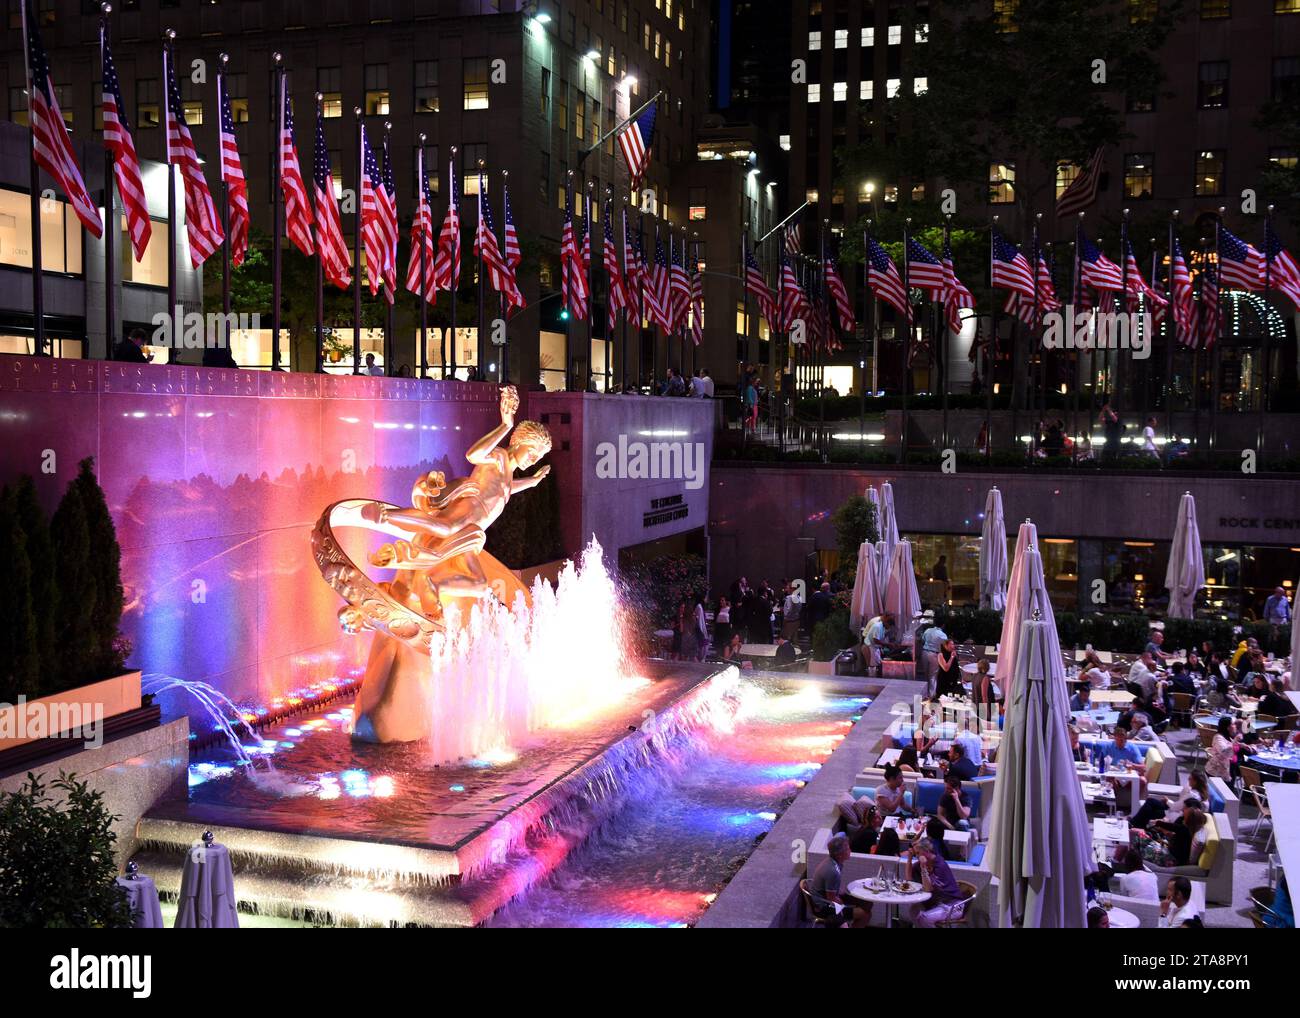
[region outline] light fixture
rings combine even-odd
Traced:
[[[599,61],[601,54],[593,49],[588,51],[583,55],[583,59],[590,62],[595,62]]]
[[[540,12],[534,16],[533,21],[540,25],[545,25],[551,22],[551,17],[548,13]]]
[[[620,84],[621,87],[625,86],[632,88],[636,87],[638,81],[635,75],[625,75]]]

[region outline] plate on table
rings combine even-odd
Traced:
[[[898,886],[899,893],[906,894],[911,894],[921,890],[922,885],[913,881],[903,881]]]
[[[884,892],[887,888],[887,883],[884,879],[878,878],[871,878],[866,881],[866,886],[870,891],[877,892]]]

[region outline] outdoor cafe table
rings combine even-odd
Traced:
[[[777,650],[777,645],[773,644],[742,644],[739,653],[744,656],[759,657],[775,657]]]
[[[876,890],[869,886],[872,881],[882,878],[872,878],[852,881],[847,886],[847,894],[854,898],[866,902],[885,904],[885,928],[891,927],[895,910],[905,905],[914,905],[927,901],[932,893],[923,889],[911,892],[904,892],[893,890]]]
[[[1110,703],[1126,705],[1132,702],[1135,698],[1133,694],[1125,690],[1115,689],[1099,689],[1091,692],[1090,697],[1093,702],[1103,703]]]
[[[1217,712],[1212,714],[1200,715],[1195,718],[1196,725],[1200,728],[1210,729],[1217,728],[1220,719],[1226,717],[1232,720],[1237,720],[1233,715],[1222,712]],[[1257,731],[1265,731],[1276,727],[1276,722],[1270,721],[1252,721],[1253,728]]]
[[[1250,763],[1266,768],[1287,772],[1300,772],[1300,752],[1289,750],[1285,752],[1267,751],[1251,755],[1247,758]],[[1270,805],[1272,802],[1272,793],[1278,786],[1270,783],[1269,787]]]
[[[1093,820],[1093,839],[1095,843],[1110,844],[1129,844],[1129,825],[1127,819],[1115,817],[1098,817]]]
[[[1135,914],[1125,909],[1117,907],[1113,907],[1108,910],[1109,928],[1135,929],[1140,927],[1140,920]]]
[[[1268,796],[1278,851],[1289,886],[1296,887],[1300,882],[1300,784],[1290,783],[1273,783],[1268,786]]]
[[[1076,718],[1089,717],[1098,725],[1102,727],[1112,727],[1118,723],[1119,716],[1119,712],[1115,711],[1081,711],[1072,711],[1072,716]]]
[[[1140,794],[1142,776],[1137,770],[1108,770],[1103,774],[1100,770],[1085,763],[1075,762],[1077,774],[1080,779],[1091,779],[1088,784],[1099,783],[1102,778],[1109,779],[1113,782],[1129,782],[1132,787],[1129,808],[1129,815],[1134,815],[1141,804],[1142,798]],[[1114,801],[1114,794],[1093,795],[1094,801]]]

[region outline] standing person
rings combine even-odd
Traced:
[[[936,695],[961,697],[964,693],[955,641],[949,637],[941,644],[937,658]]]
[[[681,376],[677,373],[675,369],[670,366],[667,369],[666,378],[660,389],[660,396],[681,396],[685,395],[685,385]]]
[[[686,636],[688,609],[687,603],[683,600],[679,604],[673,626],[672,658],[679,661],[683,654]]]
[[[936,697],[936,682],[939,665],[939,651],[948,638],[947,634],[936,624],[925,631],[922,640],[922,655],[923,676],[926,682],[926,698],[932,700]]]
[[[744,417],[744,425],[747,430],[756,430],[758,415],[758,392],[756,382],[756,377],[752,372],[746,375],[743,384],[743,397],[742,402]]]
[[[715,613],[714,626],[714,644],[715,652],[720,652],[730,642],[733,631],[731,620],[731,608],[729,599],[724,596],[719,598],[718,606]]]
[[[1098,422],[1102,429],[1104,437],[1104,459],[1109,462],[1113,462],[1119,455],[1120,440],[1123,428],[1121,419],[1111,406],[1109,395],[1104,395],[1102,399]]]
[[[703,391],[700,395],[704,398],[710,399],[714,398],[714,383],[707,369],[701,369],[699,373],[699,377]]]
[[[131,330],[128,337],[115,344],[113,352],[113,360],[134,363],[149,363],[152,359],[152,355],[146,355],[143,349],[145,345],[146,336],[144,330],[137,328]]]
[[[384,368],[376,364],[375,354],[370,352],[365,355],[364,373],[369,376],[384,376],[385,372]]]
[[[810,633],[816,625],[829,617],[833,608],[833,601],[831,593],[831,586],[829,582],[822,582],[818,590],[812,595],[808,607],[808,621]]]
[[[1156,421],[1155,417],[1148,417],[1143,430],[1143,443],[1142,450],[1144,454],[1159,460],[1160,456],[1155,440],[1156,434]]]
[[[1270,627],[1270,641],[1277,641],[1279,627],[1290,623],[1292,619],[1291,607],[1283,587],[1275,587],[1273,594],[1266,600],[1263,611],[1263,619]]]
[[[747,591],[744,601],[745,629],[750,643],[761,644],[770,644],[772,636],[771,610],[768,604],[756,589],[751,588]]]

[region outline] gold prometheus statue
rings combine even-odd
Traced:
[[[347,499],[328,506],[312,533],[313,555],[324,579],[347,602],[337,615],[346,632],[375,631],[375,639],[354,710],[353,737],[375,742],[410,741],[427,735],[427,720],[420,708],[422,683],[428,680],[431,638],[445,630],[444,607],[450,599],[475,600],[492,597],[510,606],[520,592],[528,600],[528,591],[516,576],[484,550],[488,528],[498,519],[512,496],[541,482],[550,471],[546,465],[529,477],[515,477],[515,470],[528,470],[551,450],[548,429],[534,421],[514,422],[520,399],[513,386],[505,386],[500,393],[500,424],[473,444],[466,454],[472,472],[447,484],[444,473],[432,470],[416,479],[408,508],[377,500]],[[392,538],[369,557],[372,566],[393,571],[392,580],[375,581],[341,548],[334,530],[351,527],[371,530]],[[500,447],[507,434],[511,435],[507,447]]]

